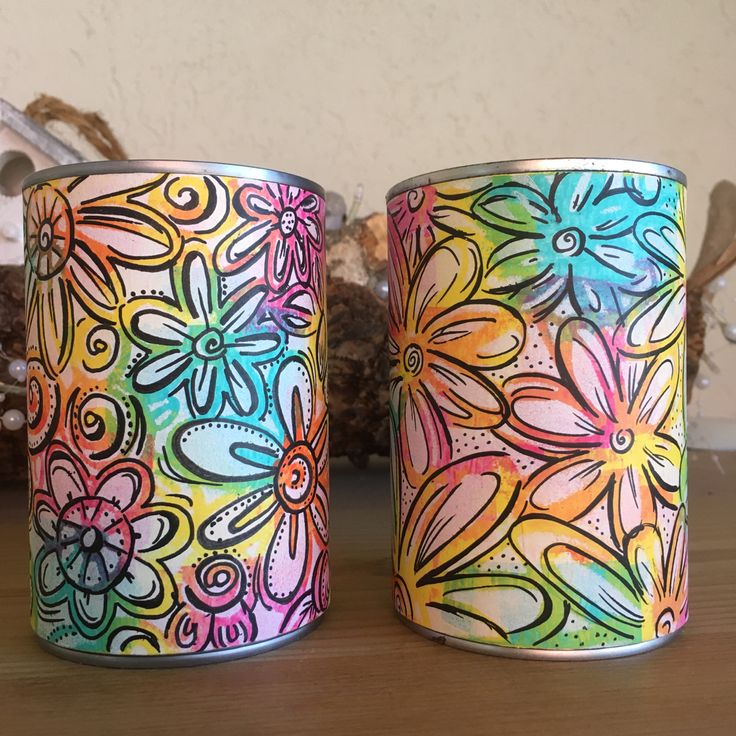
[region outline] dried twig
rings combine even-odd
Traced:
[[[24,113],[35,122],[44,127],[51,121],[58,121],[69,125],[76,129],[103,157],[112,160],[120,160],[129,158],[108,123],[98,113],[92,112],[82,112],[72,105],[50,95],[40,95],[25,108]]]

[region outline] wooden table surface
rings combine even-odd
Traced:
[[[661,649],[632,658],[589,662],[524,661],[489,657],[440,646],[409,631],[393,616],[390,597],[389,500],[386,463],[377,463],[367,471],[354,471],[339,462],[333,470],[333,510],[332,523],[333,601],[323,624],[311,635],[287,647],[249,659],[202,667],[173,670],[109,670],[61,661],[41,651],[28,628],[25,493],[11,490],[0,491],[0,546],[5,572],[0,582],[0,735],[204,734],[212,736],[235,734],[500,734],[686,734],[693,736],[736,733],[736,454],[721,454],[716,463],[709,453],[691,453],[690,457],[690,548],[691,620],[683,634]]]

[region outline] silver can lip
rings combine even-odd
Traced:
[[[22,184],[23,189],[42,183],[59,179],[92,175],[140,173],[225,176],[246,179],[252,179],[296,186],[325,198],[325,191],[321,186],[309,179],[282,171],[237,164],[197,161],[161,160],[135,160],[113,161],[99,161],[75,163],[47,168],[35,172],[26,177]]]
[[[629,173],[651,175],[671,179],[686,186],[687,182],[685,174],[676,168],[663,164],[653,162],[612,158],[538,158],[474,164],[439,170],[407,179],[393,186],[386,195],[387,201],[399,194],[412,189],[444,182],[492,175],[545,172],[594,171]]]
[[[274,650],[297,641],[314,631],[324,620],[325,611],[317,619],[291,632],[262,641],[256,642],[233,648],[187,654],[128,655],[85,652],[60,646],[52,643],[40,636],[36,635],[41,648],[60,658],[87,665],[127,669],[160,669],[199,666],[249,657]]]
[[[459,649],[486,655],[498,656],[506,658],[567,661],[574,660],[592,660],[618,658],[644,653],[662,646],[681,634],[682,627],[671,633],[660,637],[631,644],[616,645],[605,648],[551,649],[515,647],[481,643],[444,634],[416,623],[399,613],[398,618],[410,629],[435,642]]]

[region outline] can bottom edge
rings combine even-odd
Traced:
[[[263,641],[235,648],[201,653],[161,655],[131,655],[99,654],[74,650],[56,645],[36,635],[42,649],[60,658],[83,664],[96,666],[129,669],[144,669],[190,667],[246,658],[270,651],[289,644],[311,633],[321,622],[324,616],[321,616],[314,621],[292,632]]]
[[[576,650],[538,649],[510,647],[474,642],[444,634],[415,623],[401,614],[397,613],[399,620],[413,631],[431,640],[451,647],[485,655],[519,659],[555,660],[562,661],[609,659],[630,656],[647,652],[665,645],[680,633],[681,629],[665,636],[639,643],[603,648]]]

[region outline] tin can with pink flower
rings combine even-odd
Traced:
[[[684,355],[685,277],[684,226],[685,175],[660,164],[610,159],[544,159],[469,166],[420,176],[397,185],[388,193],[390,405],[394,515],[394,599],[400,618],[423,635],[454,646],[492,654],[532,658],[599,658],[639,653],[667,642],[688,618]]]
[[[83,662],[125,667],[187,665],[245,656],[288,643],[314,628],[329,601],[325,295],[324,194],[318,185],[294,175],[250,167],[192,162],[134,161],[78,164],[38,172],[25,181],[28,401],[32,625],[45,649]]]

